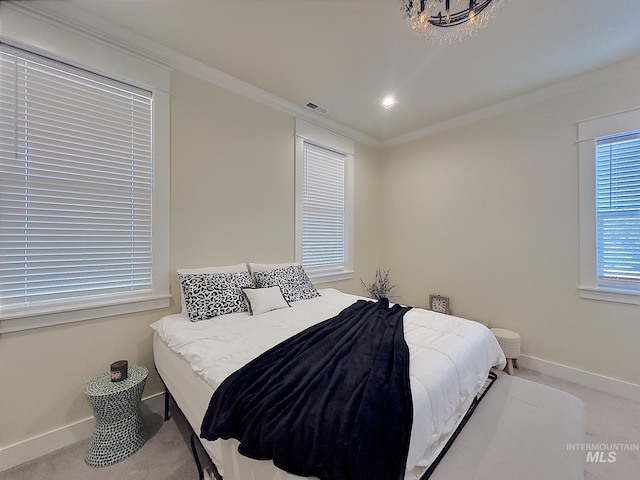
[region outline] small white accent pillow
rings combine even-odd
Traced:
[[[291,307],[285,299],[279,286],[275,285],[270,287],[262,288],[243,288],[242,291],[250,311],[251,315],[257,315],[271,311]]]

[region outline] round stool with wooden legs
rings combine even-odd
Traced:
[[[514,368],[519,368],[518,359],[520,355],[521,339],[519,334],[510,330],[499,328],[490,328],[491,332],[493,333],[502,349],[507,360],[507,368],[509,375],[515,375]]]

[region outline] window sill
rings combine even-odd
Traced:
[[[591,287],[579,287],[578,290],[580,298],[626,304],[640,305],[640,292],[636,291],[622,290],[607,289]]]
[[[340,281],[353,279],[355,273],[351,270],[342,270],[344,271],[322,272],[307,272],[307,274],[314,285],[319,284]]]
[[[82,303],[77,305],[54,309],[52,308],[33,311],[24,311],[4,312],[0,313],[0,334],[20,331],[87,320],[133,313],[170,307],[171,295],[158,295],[156,296],[148,296],[135,299],[126,299],[88,303]]]

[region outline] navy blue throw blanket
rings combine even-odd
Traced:
[[[403,334],[403,315],[412,307],[390,306],[387,299],[376,302],[359,300],[333,318],[313,326],[277,345],[228,377],[213,394],[201,428],[201,437],[209,440],[235,438],[240,441],[239,452],[248,457],[265,460],[271,458],[277,467],[299,476],[315,476],[323,480],[400,480],[404,478],[413,414],[409,377],[409,352]]]

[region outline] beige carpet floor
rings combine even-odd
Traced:
[[[98,468],[89,467],[83,462],[89,440],[83,441],[9,470],[0,473],[0,480],[130,480],[137,479],[172,480],[197,480],[197,471],[191,455],[188,429],[184,419],[175,408],[172,420],[164,423],[159,415],[148,415],[145,419],[150,436],[149,441],[134,455],[113,466]],[[531,370],[521,369],[516,371],[517,376],[567,391],[585,401],[587,414],[587,443],[640,445],[640,402],[625,399],[550,377]],[[632,480],[640,478],[640,451],[636,450],[618,451],[614,462],[588,462],[585,466],[585,480]]]
[[[585,467],[585,480],[633,480],[640,479],[640,402],[622,398],[579,385],[561,380],[526,369],[520,369],[515,372],[520,377],[560,389],[572,394],[585,402],[587,417],[587,427],[585,443],[590,444],[606,445],[617,444],[630,445],[634,450],[617,450],[614,462],[586,462]],[[606,450],[605,456],[609,455]]]

